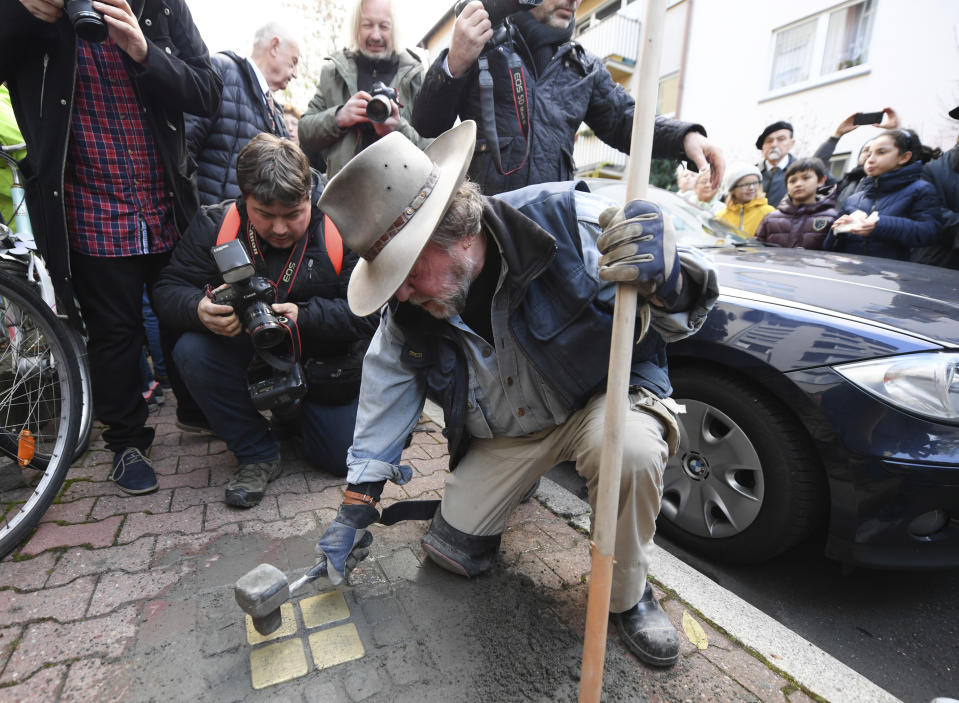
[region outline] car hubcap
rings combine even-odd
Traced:
[[[686,406],[686,413],[680,416],[681,434],[679,452],[668,462],[664,475],[664,486],[661,516],[685,531],[700,537],[715,539],[731,537],[745,530],[757,517],[762,506],[765,484],[759,456],[744,430],[725,414],[709,404],[693,400],[682,399],[677,401]]]

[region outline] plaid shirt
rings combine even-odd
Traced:
[[[78,253],[99,257],[119,257],[169,251],[178,237],[173,213],[173,201],[164,188],[163,170],[156,144],[123,63],[121,50],[109,39],[101,45],[77,39],[78,55],[74,107],[64,186],[66,209],[72,249]]]

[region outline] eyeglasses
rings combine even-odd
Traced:
[[[752,181],[754,182],[742,183],[733,186],[733,189],[745,189],[758,188],[760,185],[760,181]]]

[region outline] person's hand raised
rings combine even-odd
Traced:
[[[19,0],[21,4],[29,11],[31,15],[44,22],[53,23],[63,15],[64,0]]]
[[[93,8],[104,15],[104,19],[107,25],[110,39],[123,51],[139,64],[144,62],[147,55],[148,45],[135,15],[126,0],[94,0]]]
[[[447,61],[450,73],[455,77],[461,77],[477,59],[480,55],[486,43],[492,38],[493,34],[489,16],[480,0],[474,0],[467,4],[454,23],[453,32]]]
[[[342,129],[348,128],[360,123],[368,123],[370,121],[366,113],[367,104],[373,98],[367,91],[357,91],[336,113],[335,120],[337,125]]]

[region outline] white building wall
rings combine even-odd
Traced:
[[[760,155],[754,143],[765,124],[784,118],[794,125],[797,144],[793,153],[810,156],[841,120],[853,112],[878,110],[888,106],[897,110],[902,126],[916,130],[924,142],[945,149],[955,144],[959,123],[945,114],[959,103],[959,0],[875,0],[875,18],[869,52],[868,71],[850,78],[771,98],[768,91],[774,30],[843,3],[808,0],[692,0],[694,4],[680,118],[705,124],[711,139],[723,146],[728,162],[757,161]],[[859,148],[877,129],[863,126],[843,137],[835,151],[858,154]],[[668,40],[682,41],[680,36]]]

